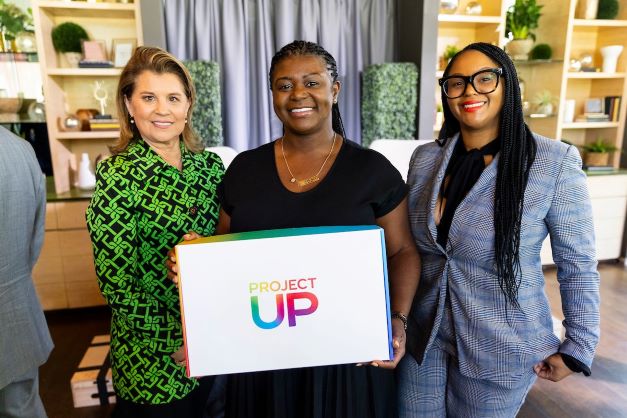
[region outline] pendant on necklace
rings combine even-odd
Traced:
[[[304,186],[320,181],[320,179],[317,174],[313,176],[303,180],[298,181],[299,186]]]
[[[295,183],[296,181],[296,179],[292,177],[290,181],[291,183]]]

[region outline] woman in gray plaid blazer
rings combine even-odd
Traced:
[[[418,148],[412,158],[408,179],[411,227],[423,262],[420,283],[409,317],[407,349],[411,355],[404,357],[399,366],[399,396],[401,416],[408,417],[515,417],[536,377],[557,381],[574,372],[589,373],[599,334],[599,278],[596,268],[591,207],[580,157],[575,147],[531,133],[524,122],[517,76],[513,63],[502,50],[489,44],[471,44],[453,58],[440,81],[445,120],[439,141]],[[562,342],[553,334],[551,313],[545,293],[539,250],[548,233],[551,239],[565,318],[566,337]]]

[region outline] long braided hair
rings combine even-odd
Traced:
[[[486,43],[474,43],[467,46],[452,58],[444,72],[444,76],[448,75],[451,67],[457,57],[468,50],[476,50],[486,55],[503,69],[502,81],[503,85],[503,106],[500,116],[500,158],[498,163],[495,194],[494,211],[495,245],[495,257],[499,286],[506,297],[515,307],[519,307],[517,299],[521,276],[519,253],[524,192],[528,181],[530,167],[534,163],[536,152],[536,143],[529,128],[524,121],[518,77],[514,64],[507,54],[499,47]],[[445,95],[442,90],[442,102],[444,114],[444,123],[438,137],[441,143],[460,131],[459,121],[452,114]]]
[[[338,70],[336,61],[332,55],[321,46],[315,43],[301,40],[295,40],[290,43],[282,47],[272,58],[269,73],[270,89],[272,90],[273,77],[276,65],[282,60],[288,57],[295,56],[317,56],[323,59],[334,83],[338,80]],[[338,103],[332,104],[332,127],[334,131],[344,137],[346,137]]]

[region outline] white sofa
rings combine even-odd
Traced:
[[[416,140],[386,139],[377,139],[370,144],[370,148],[377,151],[385,156],[400,173],[406,182],[409,167],[410,159],[415,149],[419,146],[433,141],[433,139],[425,140]]]

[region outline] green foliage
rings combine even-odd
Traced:
[[[532,38],[535,42],[535,35],[532,30],[537,28],[543,5],[538,5],[535,0],[516,0],[514,5],[510,6],[506,15],[506,34],[511,35],[515,39],[523,39]]]
[[[592,153],[606,153],[610,152],[617,151],[618,148],[602,139],[598,139],[594,142],[589,144],[584,145],[581,147],[585,152]]]
[[[418,71],[414,63],[386,63],[368,66],[365,70],[363,76],[361,117],[362,121],[362,144],[367,147],[374,139],[414,139],[417,96]]]
[[[8,3],[4,0],[0,0],[0,31],[3,32],[7,40],[13,40],[18,33],[25,31],[33,31],[33,23],[29,8],[29,13],[25,13],[22,9],[12,3]]]
[[[80,53],[82,51],[81,44],[81,40],[88,40],[89,38],[84,28],[77,24],[72,22],[65,22],[53,28],[51,33],[53,45],[56,51],[63,53],[68,52],[76,52]]]
[[[443,55],[442,55],[444,59],[449,60],[453,58],[460,50],[456,45],[447,45],[444,50]]]
[[[546,90],[542,90],[535,95],[534,101],[536,104],[541,106],[546,105],[553,104],[555,100],[554,96],[552,95],[550,91]]]
[[[599,0],[598,7],[597,15],[597,19],[615,19],[618,14],[619,10],[619,0]]]
[[[552,55],[552,48],[547,44],[544,43],[540,44],[536,44],[530,52],[530,59],[535,60],[547,60],[551,59]]]
[[[185,64],[191,75],[195,85],[197,102],[196,101],[192,116],[192,126],[201,139],[205,147],[223,145],[222,128],[220,83],[220,70],[219,66],[216,62],[204,61],[186,61]]]

